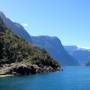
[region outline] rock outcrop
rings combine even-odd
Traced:
[[[46,66],[40,67],[37,65],[31,65],[27,64],[29,65],[25,64],[19,64],[21,63],[17,64],[8,64],[4,65],[1,67],[0,68],[0,75],[30,75],[40,73],[46,73],[51,72],[55,72],[56,70],[59,71],[60,70],[59,66],[57,69],[50,66]]]
[[[42,69],[37,72],[41,71],[39,72],[43,71],[43,72],[45,71],[46,72],[51,70],[51,71],[56,70],[54,71],[58,70],[58,69],[60,66],[55,60],[51,58],[47,52],[32,45],[33,44],[28,44],[25,40],[17,36],[15,33],[11,32],[11,30],[7,28],[5,24],[4,25],[3,20],[0,19],[0,66],[1,66],[0,70],[1,74],[7,74],[11,73],[16,72],[16,74],[18,73],[22,75],[32,73],[32,74],[37,73],[36,70],[37,70],[34,65],[35,65],[39,68]],[[17,65],[13,67],[11,66],[14,66],[10,64],[14,63],[16,63],[14,64],[19,63],[20,65],[21,66]],[[27,66],[22,66],[21,63],[25,65]],[[29,66],[26,65],[29,64]],[[9,64],[9,68],[8,66]],[[50,70],[49,68],[50,66]],[[51,69],[52,67],[52,70]]]

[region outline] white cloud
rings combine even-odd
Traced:
[[[15,22],[15,20],[10,18],[11,20],[11,21]]]
[[[26,24],[23,24],[24,27],[28,27],[29,25],[25,23]]]
[[[85,49],[90,49],[90,47],[81,47]]]
[[[79,46],[78,44],[78,48],[81,49],[86,49],[90,50],[90,47],[83,46]]]
[[[28,30],[31,29],[31,25],[30,25],[26,23],[22,24],[23,27]]]
[[[31,31],[31,25],[26,23],[23,23],[22,25],[26,30],[27,32],[31,34],[30,29]]]

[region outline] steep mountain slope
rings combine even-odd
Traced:
[[[78,65],[80,64],[76,61],[78,60],[76,60],[66,52],[62,45],[60,41],[57,37],[41,36],[36,36],[38,37],[32,36],[31,39],[32,39],[32,43],[36,46],[37,46],[42,49],[44,49],[49,53],[51,57],[55,59],[61,63],[61,65],[66,66],[71,66]]]
[[[3,64],[19,63],[34,65],[37,65],[38,67],[42,67],[41,69],[45,67],[49,68],[50,66],[53,70],[57,70],[57,69],[59,66],[59,64],[50,57],[47,52],[38,48],[33,46],[34,45],[29,44],[22,39],[17,36],[17,35],[13,33],[6,27],[0,17],[0,65]]]
[[[9,19],[1,12],[0,11],[0,16],[3,20],[5,25],[9,28],[10,28],[10,30],[23,39],[29,43],[33,43],[34,45],[40,47],[38,48],[42,48],[46,50],[50,55],[52,57],[56,60],[59,60],[57,61],[61,62],[62,65],[73,65],[71,66],[75,65],[78,65],[78,62],[65,51],[60,41],[59,40],[59,39],[51,37],[42,37],[44,36],[37,37],[33,37],[33,35],[31,39],[31,37],[21,25],[17,23],[15,23]]]
[[[23,26],[17,23],[12,21],[8,18],[1,12],[0,11],[0,16],[2,19],[5,25],[9,28],[10,28],[10,30],[20,37],[27,41],[27,42],[31,43],[31,39],[29,34],[27,32],[23,27]]]
[[[70,55],[71,55],[75,58],[81,63],[79,64],[85,64],[90,56],[90,50],[83,48],[79,48],[76,46],[64,46],[64,47]]]

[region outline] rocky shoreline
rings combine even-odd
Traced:
[[[37,65],[33,65],[21,64],[6,64],[4,65],[0,65],[0,77],[11,76],[24,75],[31,75],[41,73],[45,73],[58,71],[60,70],[59,66],[57,69],[50,66],[41,66],[41,67]]]
[[[3,76],[8,75],[6,76],[11,75],[27,75],[41,73],[51,72],[58,71],[61,67],[56,60],[55,60],[51,57],[50,56],[46,51],[37,47],[32,44],[34,43],[29,43],[25,40],[20,37],[15,33],[13,32],[8,28],[7,28],[6,23],[5,25],[1,17],[0,18],[0,75],[5,75]]]

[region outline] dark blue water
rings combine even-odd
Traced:
[[[31,76],[17,77],[12,77],[0,78],[0,90],[90,90],[90,67],[64,67],[64,71],[62,72],[58,72],[46,74],[36,75]]]

